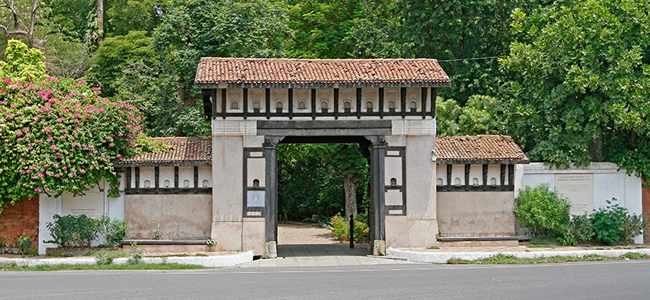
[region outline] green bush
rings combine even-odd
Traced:
[[[37,253],[37,249],[31,245],[33,245],[33,244],[30,238],[26,233],[22,233],[22,234],[15,243],[15,247],[19,249],[19,253],[23,255],[36,255]]]
[[[93,219],[88,217],[84,214],[78,216],[68,215],[64,216],[54,215],[54,222],[48,222],[47,227],[53,239],[45,243],[55,243],[62,247],[72,247],[76,246],[83,247],[89,247],[94,239],[102,235],[106,237],[106,245],[113,247],[126,237],[126,233],[128,226],[126,221],[114,219],[104,216],[98,219]]]
[[[574,236],[577,242],[578,241],[584,242],[593,240],[595,235],[591,218],[586,214],[582,215],[576,215],[572,216],[572,219],[570,225],[570,229]]]
[[[515,199],[515,205],[514,214],[516,219],[521,227],[528,230],[534,236],[556,236],[565,238],[571,241],[570,218],[570,205],[567,199],[560,197],[556,191],[550,189],[548,185],[543,184],[535,187],[526,186]]]
[[[642,234],[646,221],[640,216],[629,214],[627,208],[622,207],[617,203],[611,204],[617,200],[614,198],[605,202],[609,205],[597,209],[592,216],[592,222],[596,240],[610,245],[619,244],[627,244],[631,242],[636,235]]]
[[[106,216],[102,216],[101,218],[97,220],[97,230],[99,235],[105,236],[105,245],[112,247],[118,245],[121,241],[126,239],[126,233],[128,229],[128,224],[126,220],[112,219]]]

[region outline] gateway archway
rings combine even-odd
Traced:
[[[273,257],[277,252],[277,147],[278,143],[313,142],[364,143],[369,150],[371,174],[371,241],[375,255],[388,246],[402,247],[435,245],[437,229],[435,193],[435,157],[432,153],[435,141],[435,98],[437,88],[450,86],[449,78],[434,59],[400,60],[396,59],[362,60],[247,59],[225,58],[201,58],[194,86],[202,90],[205,115],[212,123],[213,157],[213,207],[212,238],[218,241],[219,250],[253,250],[258,254],[267,254]]]

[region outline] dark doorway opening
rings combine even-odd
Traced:
[[[370,168],[369,163],[370,143],[365,137],[353,136],[318,136],[300,137],[290,136],[283,139],[278,146],[278,231],[277,244],[278,256],[284,257],[291,256],[364,255],[368,254],[367,244],[370,235],[368,217],[370,210]],[[359,223],[355,223],[355,228],[366,228],[355,234],[358,241],[354,250],[349,247],[349,233],[342,237],[342,232],[349,232],[349,225],[349,221],[339,222],[352,210],[350,198],[356,208],[355,216]],[[339,225],[347,223],[347,229],[331,230],[332,220],[336,215]],[[346,195],[348,199],[346,208]]]

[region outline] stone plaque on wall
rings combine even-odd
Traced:
[[[247,198],[247,206],[250,207],[264,207],[265,201],[265,191],[248,191]]]
[[[555,174],[555,187],[560,194],[569,199],[571,206],[571,215],[577,215],[590,214],[593,212],[594,204],[594,174]]]
[[[94,192],[87,192],[85,196],[75,197],[67,193],[62,196],[61,207],[61,215],[74,215],[76,216],[84,214],[89,217],[94,218],[98,218],[102,216],[104,212],[104,197],[103,192],[96,193]]]

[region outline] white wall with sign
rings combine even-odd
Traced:
[[[122,220],[124,219],[124,197],[123,193],[117,198],[112,198],[108,197],[107,192],[108,184],[103,182],[99,185],[103,187],[103,192],[97,187],[88,189],[84,196],[73,197],[73,195],[66,193],[58,197],[50,197],[45,194],[40,194],[39,205],[39,254],[45,254],[47,248],[55,248],[55,244],[46,243],[44,241],[53,240],[47,228],[47,222],[54,222],[54,214],[63,215],[78,215],[85,214],[92,218],[97,218],[103,215]],[[124,186],[123,179],[119,182],[121,191]]]
[[[548,184],[551,188],[555,188],[559,193],[568,198],[572,205],[571,214],[591,214],[593,210],[607,205],[606,201],[615,198],[620,205],[627,208],[630,213],[640,215],[642,211],[642,181],[640,177],[627,175],[625,169],[618,170],[618,166],[613,163],[593,163],[585,167],[577,167],[573,166],[567,169],[561,169],[551,168],[543,163],[532,163],[525,165],[516,165],[515,180],[515,190],[517,194],[520,189],[526,186],[536,186],[540,184]],[[635,237],[635,243],[643,243],[642,235]]]

